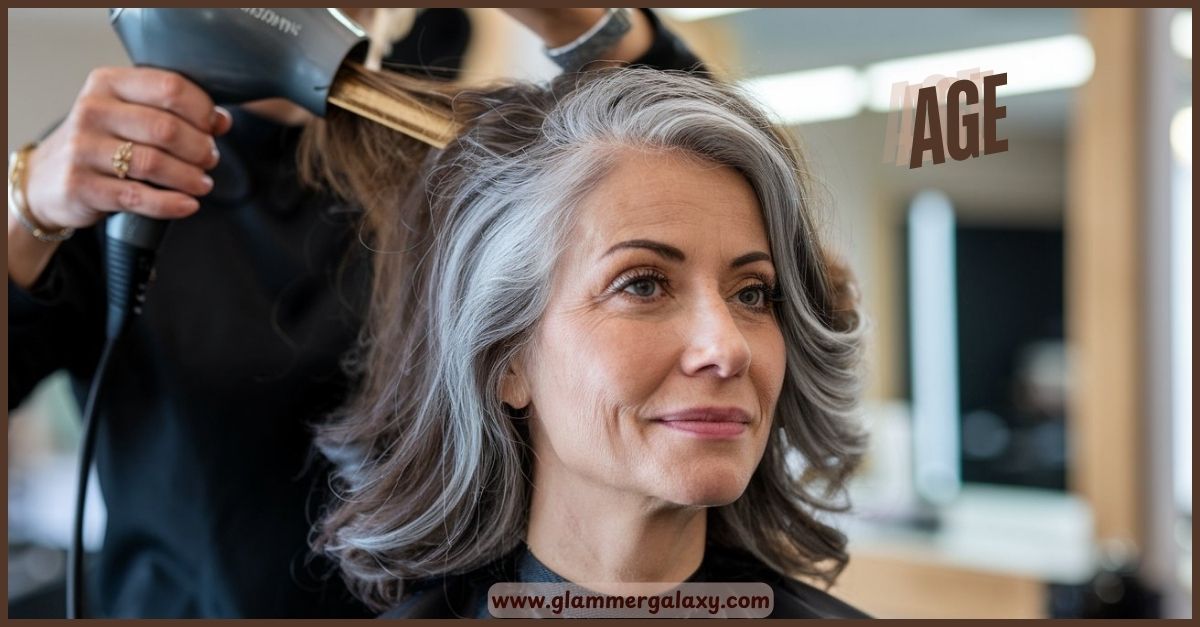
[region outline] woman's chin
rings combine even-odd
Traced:
[[[677,476],[666,485],[661,486],[664,492],[661,496],[667,501],[686,506],[721,506],[729,504],[741,497],[748,484],[752,472],[730,464],[713,464],[709,468],[694,471],[685,476]]]

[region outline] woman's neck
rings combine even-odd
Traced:
[[[536,472],[526,543],[536,558],[553,571],[571,582],[586,586],[608,583],[660,582],[677,583],[687,580],[699,567],[704,555],[706,532],[706,510],[702,508],[684,508],[633,495],[571,475],[564,467],[546,468],[545,463],[555,463],[543,457]],[[604,585],[593,588],[603,592]]]

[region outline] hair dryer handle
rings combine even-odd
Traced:
[[[118,213],[109,218],[106,225],[107,244],[105,252],[108,302],[107,337],[111,339],[120,335],[130,318],[129,314],[140,315],[147,291],[152,280],[156,253],[170,223],[166,220],[155,219],[131,213]]]

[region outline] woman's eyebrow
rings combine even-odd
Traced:
[[[734,259],[730,264],[730,268],[736,268],[758,261],[771,261],[771,257],[768,253],[760,251],[754,251],[740,256]]]
[[[679,249],[670,245],[652,240],[636,239],[618,243],[607,250],[601,257],[602,258],[620,249],[647,249],[669,260],[680,262],[686,261],[686,255]],[[730,268],[735,268],[759,261],[771,261],[771,257],[767,252],[755,251],[740,256],[731,261]]]
[[[670,245],[651,240],[637,239],[618,243],[607,250],[601,257],[602,258],[620,249],[637,248],[648,249],[667,259],[679,262],[685,261],[686,257],[682,251]]]

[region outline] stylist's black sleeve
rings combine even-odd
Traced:
[[[651,47],[643,55],[631,62],[631,65],[640,65],[667,70],[676,70],[698,72],[707,72],[706,68],[700,60],[687,46],[683,41],[666,27],[654,12],[649,9],[640,9],[650,21],[653,31],[653,41]]]
[[[64,368],[88,378],[102,348],[104,313],[103,271],[96,228],[80,229],[70,240],[60,244],[36,282],[26,291],[8,279],[8,385],[8,407],[10,411],[21,403],[41,380],[55,371]]]

